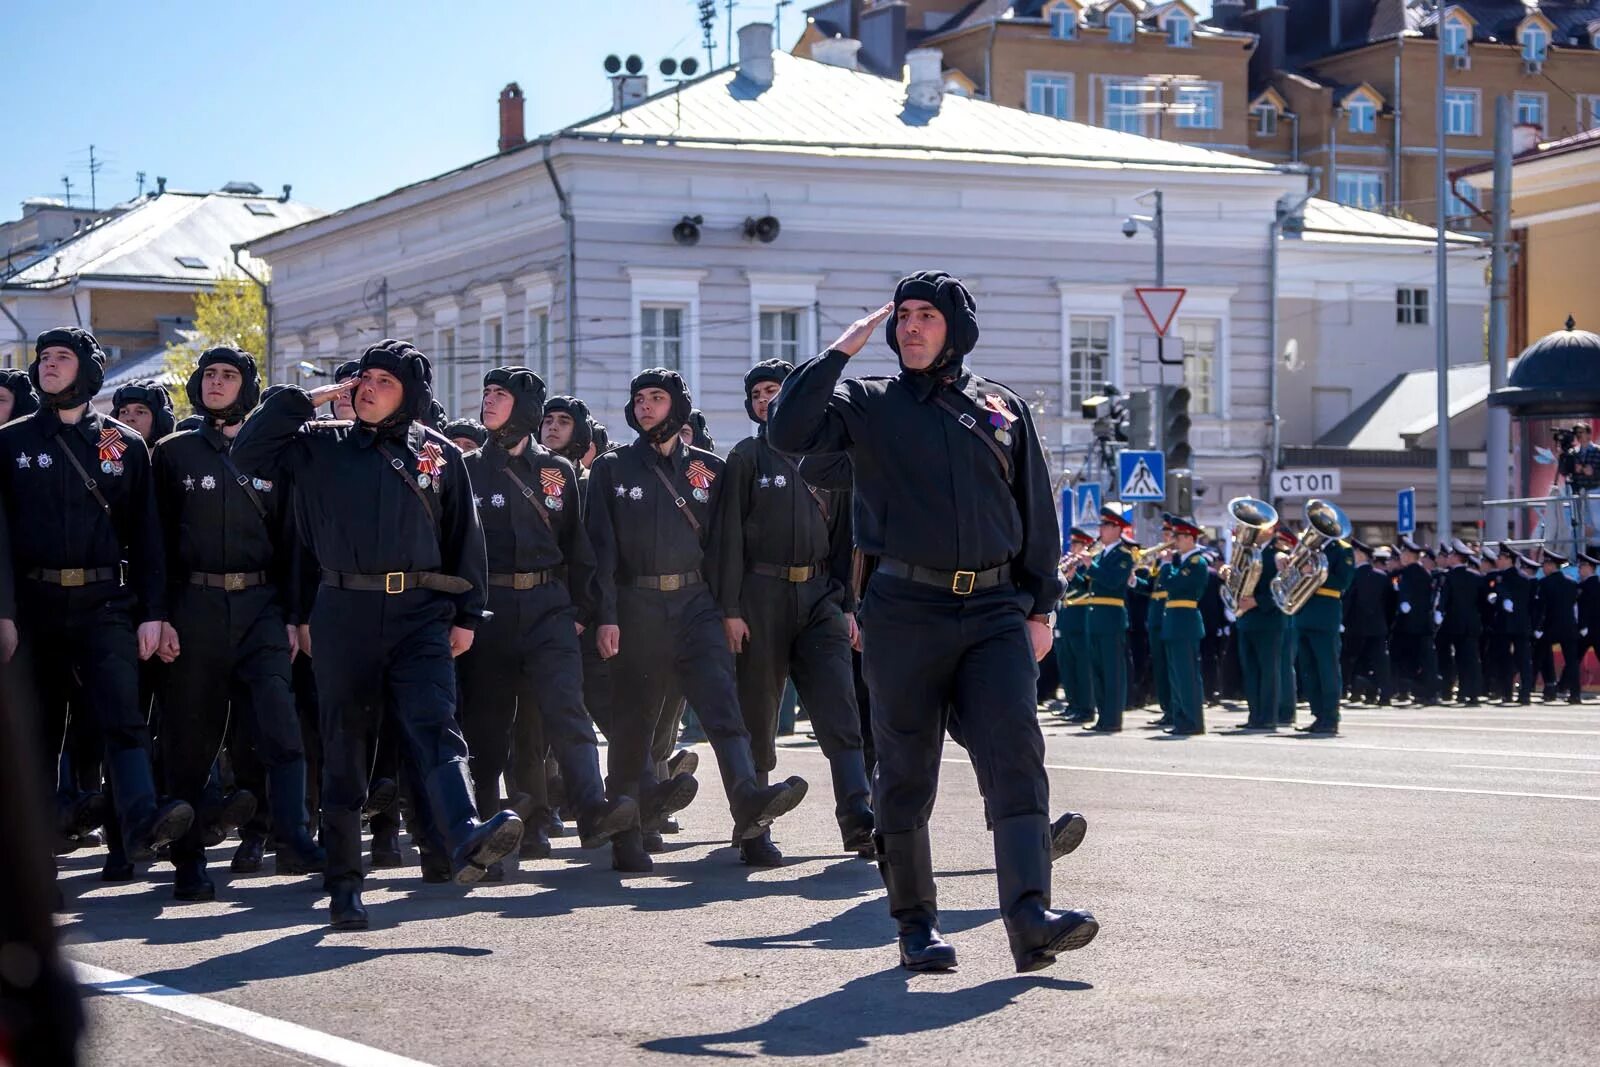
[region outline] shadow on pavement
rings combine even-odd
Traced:
[[[893,945],[895,924],[882,897],[875,896],[861,901],[847,910],[792,933],[778,933],[757,937],[714,940],[707,943],[713,947],[751,949],[805,949],[850,950]],[[942,909],[939,913],[939,930],[946,935],[963,932],[1000,919],[997,909]]]

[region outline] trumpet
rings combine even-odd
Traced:
[[[1167,541],[1148,548],[1134,548],[1135,570],[1152,570],[1159,565],[1159,556],[1175,548],[1175,541]]]
[[[1103,546],[1096,544],[1093,548],[1086,550],[1074,550],[1063,556],[1058,565],[1058,575],[1064,581],[1071,579],[1079,567],[1094,560]]]

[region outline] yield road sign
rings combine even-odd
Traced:
[[[1135,293],[1158,336],[1165,337],[1176,313],[1186,294],[1186,287],[1136,287]]]
[[[1165,500],[1165,457],[1162,452],[1151,450],[1124,450],[1119,455],[1119,497],[1124,502],[1144,502]]]

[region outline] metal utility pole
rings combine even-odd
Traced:
[[[97,210],[97,189],[96,176],[101,164],[97,162],[95,155],[95,147],[92,143],[89,147],[89,159],[88,168],[91,184],[91,210]]]
[[[1450,539],[1453,529],[1451,510],[1451,457],[1449,423],[1448,332],[1447,203],[1445,68],[1445,51],[1441,34],[1436,33],[1436,98],[1435,109],[1436,131],[1435,173],[1436,199],[1436,297],[1434,304],[1437,388],[1437,417],[1436,454],[1437,532],[1441,540]],[[1442,1],[1435,4],[1435,11],[1442,17],[1445,7]]]
[[[1513,140],[1512,98],[1502,95],[1496,98],[1492,212],[1493,232],[1488,350],[1491,392],[1506,387],[1510,305],[1509,292],[1510,228]],[[1485,498],[1492,501],[1509,497],[1510,415],[1508,409],[1490,405],[1487,410],[1486,447],[1487,460]],[[1500,505],[1490,505],[1485,512],[1485,539],[1506,537],[1506,510]]]

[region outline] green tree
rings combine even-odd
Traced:
[[[181,420],[192,412],[183,386],[196,368],[201,353],[211,347],[226,345],[239,348],[255,356],[259,366],[265,356],[267,334],[266,310],[259,287],[249,279],[233,276],[222,276],[211,291],[196,295],[194,326],[182,343],[169,345],[165,355],[163,369],[180,383],[173,392],[174,409]]]

